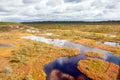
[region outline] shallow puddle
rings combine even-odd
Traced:
[[[59,46],[64,46],[64,44],[68,41],[66,40],[53,39],[48,39],[43,37],[35,36],[25,36],[21,38],[27,39],[34,40],[47,43],[49,44],[53,44],[53,45],[58,46],[61,47]]]
[[[106,44],[107,45],[120,47],[120,43],[116,42],[109,42],[105,41],[107,42],[96,42],[96,44]]]
[[[113,46],[120,46],[120,43],[114,42],[103,42],[103,44],[105,44]]]
[[[0,47],[15,47],[13,46],[15,45],[11,44],[0,43]]]
[[[85,80],[91,80],[88,78],[77,69],[77,65],[78,61],[84,59],[88,57],[86,55],[85,57],[85,52],[88,51],[95,51],[103,53],[104,55],[101,59],[105,60],[109,62],[112,62],[120,66],[120,57],[118,57],[112,54],[114,53],[107,51],[96,48],[84,46],[79,44],[73,43],[75,42],[70,42],[66,40],[52,39],[48,39],[43,37],[37,36],[25,36],[21,38],[27,39],[34,40],[47,43],[49,44],[53,44],[53,45],[61,47],[63,46],[79,49],[80,51],[80,55],[72,57],[63,57],[59,58],[45,66],[45,68],[44,69],[47,75],[47,80],[53,80],[51,79],[50,78],[51,72],[55,70],[55,69],[59,70],[64,73],[68,74],[74,77],[75,78],[79,76],[81,76],[85,77]],[[77,80],[76,78],[75,80]]]
[[[52,33],[44,33],[46,34],[42,34],[40,35],[47,36],[60,36]]]

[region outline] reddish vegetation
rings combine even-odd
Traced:
[[[72,76],[68,74],[62,72],[62,71],[55,69],[50,73],[50,80],[87,80],[84,76],[80,75],[79,76],[75,78]]]
[[[79,76],[75,79],[78,80],[89,80],[87,79],[83,76]]]
[[[0,56],[0,73],[8,64],[8,63],[6,59],[6,58]]]
[[[78,64],[78,69],[85,74],[90,78],[94,80],[117,80],[119,73],[120,75],[119,68],[120,70],[119,66],[115,65],[115,64],[104,61],[99,59],[91,58],[87,58],[87,59],[79,61]]]
[[[53,70],[50,75],[50,80],[74,80],[74,77],[70,76],[72,75],[66,74],[58,70]]]

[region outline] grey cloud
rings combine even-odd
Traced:
[[[0,7],[0,12],[10,12],[10,10],[9,9]]]
[[[64,2],[77,2],[75,3],[82,1],[80,0],[64,0]]]
[[[5,21],[7,20],[14,21],[16,20],[25,21],[44,20],[72,20],[70,21],[76,20],[74,21],[81,20],[102,20],[115,19],[119,19],[120,21],[120,4],[119,0],[8,0],[10,1],[4,0],[0,0],[0,18]]]
[[[52,7],[61,5],[62,4],[62,0],[48,0],[47,4],[45,5],[49,6],[53,6]]]
[[[0,12],[9,13],[10,13],[14,12],[15,8],[6,6],[0,6]]]
[[[38,0],[23,0],[23,3],[27,4],[31,3],[35,3],[40,1]]]

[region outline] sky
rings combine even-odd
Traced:
[[[0,0],[0,21],[14,21],[18,22],[31,21],[99,21],[116,20],[120,20],[120,0]]]

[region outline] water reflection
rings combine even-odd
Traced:
[[[120,47],[120,43],[116,42],[109,42],[105,41],[107,42],[97,42],[97,44],[106,44],[107,45]]]
[[[62,47],[63,46],[75,48],[80,50],[80,54],[82,54],[77,56],[78,58],[82,58],[86,57],[85,54],[86,51],[96,51],[104,54],[105,55],[101,58],[104,60],[108,60],[106,61],[112,62],[118,65],[120,65],[120,57],[115,56],[113,53],[105,50],[103,50],[96,48],[85,46],[79,44],[73,43],[75,42],[70,42],[66,40],[52,39],[48,39],[43,37],[37,36],[25,36],[21,38],[27,39],[34,40],[47,43],[50,44],[52,44],[56,46]]]
[[[120,43],[114,42],[102,42],[105,44],[113,46],[120,46]]]
[[[112,52],[107,51],[96,48],[90,47],[85,46],[71,42],[70,42],[66,40],[52,39],[48,39],[43,37],[35,36],[26,36],[22,38],[33,40],[34,40],[47,43],[49,44],[53,44],[53,45],[61,47],[62,46],[70,47],[75,48],[80,50],[80,54],[78,56],[70,57],[63,57],[59,58],[45,66],[44,69],[47,75],[47,80],[68,80],[72,80],[70,79],[69,79],[70,77],[70,75],[72,79],[72,76],[74,79],[75,80],[90,80],[89,78],[82,73],[77,69],[77,65],[78,61],[84,59],[88,57],[86,55],[85,57],[85,52],[88,51],[96,51],[104,54],[104,55],[101,59],[105,60],[109,62],[112,62],[120,66],[120,57],[115,56]],[[69,78],[67,78],[67,77],[63,79],[62,76],[63,76],[65,75],[69,76]],[[61,77],[57,75],[58,74],[62,75],[61,76]],[[77,78],[82,78],[80,79]],[[51,78],[52,75],[52,79]],[[59,79],[56,79],[57,78]]]
[[[91,80],[89,78],[82,73],[77,69],[77,65],[78,61],[85,58],[84,56],[84,58],[79,55],[80,56],[70,57],[65,57],[59,58],[47,65],[46,65],[44,69],[46,73],[48,76],[47,75],[47,80],[51,80],[51,75],[54,76],[56,76],[51,73],[55,70],[58,70],[64,74],[64,73],[71,76],[76,80],[78,80],[78,76],[80,79],[80,76],[86,80]],[[68,80],[72,80],[70,79],[65,79]]]

